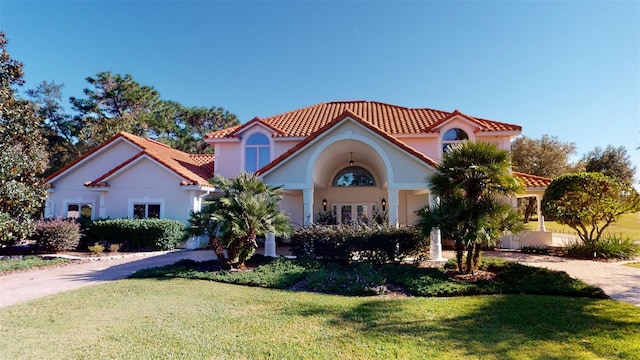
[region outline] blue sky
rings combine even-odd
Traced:
[[[507,2],[423,1],[257,1],[32,1],[0,0],[0,29],[8,34],[10,56],[24,62],[28,89],[46,79],[65,84],[64,97],[81,97],[87,77],[103,71],[132,75],[139,83],[155,87],[163,98],[192,106],[220,106],[238,115],[243,123],[256,116],[265,117],[321,102],[340,100],[375,100],[408,107],[424,107],[450,111],[456,109],[473,116],[523,125],[523,135],[537,139],[546,133],[577,145],[578,157],[598,146],[625,145],[636,167],[640,168],[640,152],[634,149],[640,145],[640,1]]]

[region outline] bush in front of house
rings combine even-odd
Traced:
[[[165,219],[104,219],[91,222],[89,233],[91,237],[90,241],[104,243],[108,249],[111,244],[121,244],[119,251],[136,251],[169,250],[175,248],[188,237],[185,225],[180,221]]]
[[[36,221],[36,229],[33,235],[33,238],[36,242],[37,247],[43,251],[52,252],[56,252],[74,250],[77,248],[81,238],[80,226],[72,219],[65,219],[58,218],[54,219],[47,219]]]
[[[413,227],[401,227],[397,228],[378,224],[370,226],[361,225],[313,226],[299,229],[295,231],[291,238],[291,253],[297,256],[343,263],[348,263],[354,261],[377,263],[394,262],[400,262],[409,257],[417,259],[425,251],[427,243],[418,230]]]
[[[566,246],[567,257],[582,258],[618,259],[631,259],[639,255],[640,255],[640,246],[633,240],[631,238],[613,234],[607,234],[597,242],[587,243],[580,241],[575,242]]]

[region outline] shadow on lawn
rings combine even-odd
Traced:
[[[75,281],[111,281],[123,279],[128,277],[139,270],[155,268],[173,264],[180,260],[189,259],[196,261],[205,261],[214,258],[213,252],[209,250],[198,250],[196,251],[182,251],[170,252],[165,254],[146,257],[136,258],[126,263],[114,264],[112,260],[107,260],[103,262],[99,262],[96,264],[104,264],[104,268],[79,272],[71,274],[63,275],[63,278]]]
[[[384,341],[389,335],[406,337],[418,347],[425,347],[425,351],[432,351],[438,346],[457,349],[467,356],[478,358],[488,357],[504,359],[513,358],[515,353],[522,358],[523,344],[548,341],[556,345],[548,348],[537,348],[530,358],[566,359],[592,357],[610,357],[635,358],[640,350],[636,344],[620,353],[613,353],[597,339],[592,346],[591,338],[606,336],[612,339],[632,338],[640,336],[640,314],[629,319],[628,312],[620,314],[618,308],[602,307],[598,305],[599,300],[550,296],[522,295],[499,295],[478,297],[458,298],[454,303],[444,299],[431,299],[426,301],[441,301],[441,304],[425,304],[419,305],[400,299],[374,299],[345,310],[321,307],[309,308],[307,303],[284,311],[304,316],[323,316],[334,326],[355,329],[363,336]],[[453,303],[460,308],[447,309]],[[585,351],[577,354],[576,349]]]

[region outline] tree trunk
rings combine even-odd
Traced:
[[[227,258],[225,257],[224,250],[220,244],[219,240],[215,236],[211,236],[210,239],[210,246],[216,255],[216,256],[221,264],[222,268],[226,270],[230,270],[232,268],[231,264]]]
[[[473,267],[472,271],[478,270],[481,264],[481,252],[482,244],[476,242],[473,257]]]
[[[466,268],[464,272],[466,274],[472,273],[474,271],[473,264],[474,251],[475,245],[471,244],[467,246],[466,251],[467,249],[466,264]]]
[[[458,271],[462,273],[464,272],[463,260],[464,252],[464,248],[463,244],[461,240],[456,239],[455,242],[456,256]]]

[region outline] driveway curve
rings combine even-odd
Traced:
[[[74,264],[58,267],[11,273],[0,277],[0,307],[21,303],[34,299],[88,286],[97,285],[107,282],[122,279],[141,269],[167,265],[183,259],[192,259],[198,261],[203,261],[215,259],[214,252],[206,250],[199,250],[195,251],[180,251],[139,253],[132,255],[124,255],[118,258],[94,260],[78,264]]]
[[[104,283],[125,278],[136,271],[141,269],[168,265],[182,259],[192,259],[196,261],[203,261],[215,259],[215,254],[209,250],[148,253],[129,255],[114,259],[94,261],[54,268],[12,273],[0,277],[0,308],[42,297],[80,288]],[[487,257],[498,257],[532,266],[564,271],[570,275],[592,285],[602,288],[611,298],[640,306],[640,268],[628,267],[618,262],[612,263],[584,260],[578,260],[549,256],[524,254],[516,252],[488,251],[483,254]]]
[[[524,264],[537,267],[544,267],[549,269],[563,271],[573,277],[595,286],[599,287],[609,296],[613,299],[630,303],[640,307],[640,268],[625,266],[623,262],[610,262],[587,260],[570,259],[561,257],[541,255],[526,254],[510,251],[486,251],[483,256],[490,257],[497,257]]]

